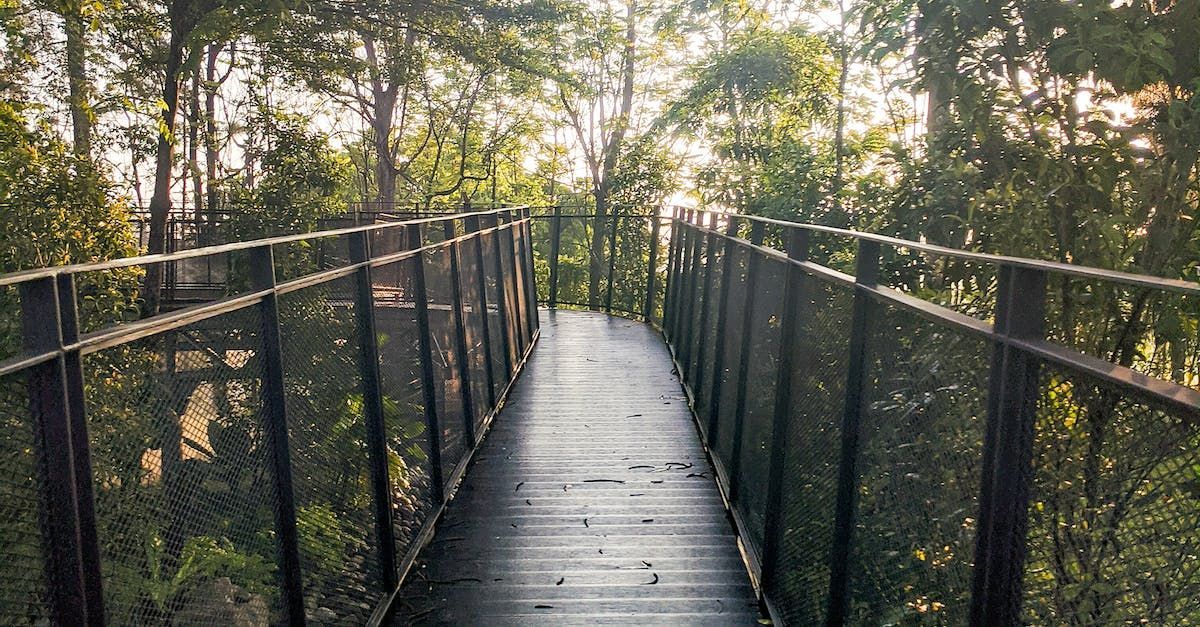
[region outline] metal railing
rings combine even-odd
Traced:
[[[1049,287],[1077,280],[1135,292],[1132,302],[1195,307],[1200,284],[1018,258],[977,254],[858,232],[715,212],[676,209],[671,226],[664,330],[767,606],[776,622],[788,624],[1191,624],[1200,616],[1200,393],[1195,388],[1195,358],[1173,378],[1130,356],[1122,364],[1087,354],[1048,312]],[[986,298],[972,302],[931,302],[889,285],[895,269],[915,257],[977,265]],[[1138,335],[1136,354],[1152,352],[1153,329]],[[854,275],[833,269],[851,265]]]
[[[242,623],[379,622],[387,618],[398,583],[411,566],[538,337],[528,208],[508,208],[258,240],[102,263],[34,270],[0,277],[0,289],[19,298],[23,347],[0,363],[0,624],[200,624],[216,617]],[[95,311],[97,287],[113,276],[149,265],[228,257],[231,273],[219,298],[157,316],[116,325]],[[304,252],[319,240],[331,250],[318,265]]]

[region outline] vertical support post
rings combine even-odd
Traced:
[[[507,296],[505,292],[505,275],[502,259],[503,255],[501,244],[503,236],[499,228],[500,224],[499,215],[493,211],[490,215],[491,226],[494,230],[493,261],[495,265],[497,308],[500,321],[501,341],[503,352],[503,360],[505,367],[504,380],[506,384],[512,379],[513,365],[511,339],[507,308]]]
[[[79,350],[65,350],[63,355],[66,378],[67,407],[70,417],[71,449],[74,464],[77,517],[79,521],[80,547],[85,598],[91,623],[98,625],[104,622],[101,563],[93,487],[93,475],[90,455],[82,358]],[[80,338],[75,282],[73,273],[57,276],[56,283],[59,306],[61,335],[64,346],[74,345]]]
[[[534,334],[540,327],[540,322],[538,314],[536,277],[534,267],[534,254],[532,244],[532,222],[531,211],[529,207],[525,207],[517,213],[521,221],[520,230],[522,237],[522,248],[524,252],[522,274],[525,278],[526,310],[526,325],[531,343]]]
[[[1040,360],[1008,343],[1006,339],[1041,340],[1045,334],[1047,276],[1045,271],[1006,265],[999,266],[995,330],[1003,338],[994,342],[988,394],[988,412],[985,433],[970,619],[972,625],[1002,626],[1019,623],[1024,562],[1026,554],[1027,507],[1029,499],[1033,437],[1039,388]]]
[[[688,210],[688,257],[685,264],[686,272],[682,286],[685,293],[682,301],[681,330],[680,353],[682,361],[681,377],[690,382],[695,363],[693,341],[696,329],[695,310],[697,304],[697,286],[704,241],[700,231],[703,225],[703,212]]]
[[[866,289],[874,287],[878,281],[880,252],[879,243],[859,239],[856,263],[856,281],[848,353],[848,369],[845,389],[837,495],[830,562],[830,582],[827,615],[827,625],[844,625],[849,605],[849,568],[857,479],[857,462],[861,419],[864,409],[867,368],[867,341],[874,323],[876,304]]]
[[[56,281],[52,278],[42,278],[20,283],[20,291],[23,349],[30,354],[57,352],[56,356],[27,370],[26,381],[29,398],[41,514],[40,518],[43,541],[50,621],[54,624],[88,624],[90,620],[102,622],[104,616],[91,617],[87,603],[80,537],[81,522],[79,516],[76,491],[77,483],[71,428],[72,419],[68,394],[68,377],[62,352],[63,341]]]
[[[415,314],[418,330],[418,347],[426,429],[430,451],[431,479],[431,492],[434,502],[444,502],[445,492],[440,422],[436,401],[436,391],[431,330],[428,309],[428,302],[424,264],[424,254],[419,252],[409,258],[412,269]],[[419,250],[422,246],[421,223],[405,226],[408,250]]]
[[[807,301],[804,291],[804,271],[795,263],[791,263],[788,268],[783,300],[779,362],[776,377],[768,470],[767,500],[765,514],[763,552],[761,558],[760,584],[763,590],[769,591],[778,573],[779,553],[782,542],[782,521],[784,470],[792,410],[792,396],[794,357],[801,353],[800,330]],[[786,232],[788,258],[794,262],[807,261],[810,231],[789,226]]]
[[[745,308],[742,315],[739,360],[736,373],[734,427],[731,457],[728,468],[728,493],[730,501],[736,501],[739,495],[739,487],[741,464],[741,453],[743,449],[744,429],[747,399],[748,373],[751,361],[750,352],[750,345],[757,302],[757,283],[762,261],[762,253],[747,248],[748,262],[746,284]],[[756,246],[761,245],[764,238],[764,226],[763,222],[753,221],[751,225],[750,242]]]
[[[482,226],[478,215],[472,215],[466,217],[465,226],[467,231],[473,234],[472,238],[475,252],[476,268],[476,276],[473,282],[476,287],[476,300],[482,320],[481,338],[484,355],[484,368],[489,406],[489,411],[496,407],[495,381],[491,349],[492,341],[490,330],[486,284],[485,257],[482,240],[484,236],[480,232]]]
[[[656,213],[650,217],[650,230],[649,253],[647,268],[647,284],[643,309],[643,318],[648,323],[653,324],[653,319],[655,304],[657,272],[661,218],[660,214]]]
[[[272,472],[277,500],[275,513],[280,576],[282,583],[282,605],[285,609],[285,622],[292,625],[304,625],[305,617],[293,481],[290,455],[278,298],[275,290],[276,280],[272,246],[265,245],[250,250],[251,283],[256,291],[266,291],[260,306],[262,329],[262,359],[263,369],[262,392],[264,427],[269,444]]]
[[[384,417],[382,383],[379,362],[380,357],[375,312],[371,266],[370,232],[360,231],[350,235],[349,247],[350,261],[355,264],[365,264],[355,272],[356,302],[356,322],[360,351],[359,363],[362,388],[368,462],[376,528],[383,590],[389,593],[398,586],[395,535],[394,531],[386,431]]]
[[[712,211],[709,215],[709,231],[704,235],[707,254],[707,260],[705,266],[704,279],[699,300],[701,308],[697,341],[697,358],[695,362],[698,366],[693,376],[695,383],[693,389],[698,391],[704,389],[705,383],[705,375],[709,346],[707,329],[710,325],[711,312],[710,300],[712,296],[713,286],[717,272],[716,263],[718,213]]]
[[[722,392],[722,380],[724,373],[725,346],[728,340],[726,329],[728,325],[728,314],[730,295],[730,286],[733,281],[731,274],[736,243],[732,240],[736,237],[738,228],[736,217],[730,213],[723,239],[721,268],[721,282],[715,336],[713,379],[710,385],[711,391],[708,424],[705,434],[709,448],[714,447],[719,433],[719,415]]]
[[[558,296],[559,262],[561,239],[562,206],[555,204],[551,221],[551,234],[549,268],[549,308],[552,310],[557,308]]]
[[[671,344],[676,344],[678,339],[675,333],[674,325],[677,317],[675,313],[678,302],[677,296],[679,279],[678,272],[678,265],[681,231],[680,221],[682,213],[680,208],[676,207],[672,211],[670,226],[671,233],[669,247],[668,269],[663,322],[664,334]]]
[[[478,443],[475,427],[476,411],[471,389],[472,385],[468,349],[466,338],[466,314],[463,302],[460,278],[460,244],[454,241],[449,247],[453,320],[455,328],[455,348],[456,360],[459,365],[459,371],[462,405],[464,409],[464,432],[473,449]],[[454,218],[442,221],[444,236],[447,241],[455,239],[456,235]]]
[[[605,312],[612,313],[615,266],[617,254],[617,233],[619,226],[619,210],[617,206],[612,206],[612,221],[609,229],[608,248],[608,258],[607,279],[605,303]]]

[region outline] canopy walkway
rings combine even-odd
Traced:
[[[1194,314],[1200,294],[1197,284],[1017,258],[982,255],[864,233],[715,212],[635,208],[612,216],[503,207],[0,276],[5,305],[15,316],[0,361],[0,624],[524,624],[528,623],[873,624],[1194,624],[1200,622],[1200,389],[1194,337],[1182,346],[1157,334],[1173,312]],[[221,269],[160,314],[131,320],[117,296],[154,263],[189,285],[197,267]],[[1084,329],[1063,310],[1116,311],[1104,325]],[[1110,362],[1109,339],[1139,348]]]

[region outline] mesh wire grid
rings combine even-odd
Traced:
[[[612,304],[614,311],[640,313],[643,309],[647,279],[647,266],[649,259],[650,231],[649,218],[641,215],[631,214],[623,214],[610,221],[610,229],[614,221],[616,225],[616,245],[614,263]]]
[[[687,380],[696,382],[698,370],[701,366],[699,351],[701,339],[701,324],[703,316],[703,286],[708,267],[709,248],[705,239],[700,233],[695,232],[697,252],[694,256],[689,251],[689,256],[696,260],[691,263],[689,272],[684,283],[684,297],[685,307],[683,311],[684,316],[680,339],[684,369]]]
[[[785,479],[781,507],[781,533],[776,574],[767,591],[788,624],[820,624],[825,620],[838,470],[845,383],[853,296],[850,288],[831,284],[807,276],[803,279],[797,333],[797,348],[793,360],[791,405],[789,411],[783,475]]]
[[[754,307],[750,322],[749,350],[744,361],[748,367],[743,434],[739,467],[739,480],[737,505],[747,525],[751,543],[760,551],[763,545],[765,517],[772,431],[779,362],[784,292],[787,280],[788,266],[780,261],[765,258],[760,260],[754,297]]]
[[[1035,429],[1024,583],[1024,615],[1033,624],[1094,625],[1136,624],[1200,625],[1200,460],[1200,432],[1197,411],[1188,415],[1129,396],[1124,390],[1094,378],[1051,365],[1043,365]]]
[[[348,277],[283,295],[279,299],[285,393],[306,613],[312,622],[365,622],[379,598],[381,590],[376,536],[372,511],[360,362],[361,354],[355,321],[354,281]]]
[[[715,443],[714,450],[724,466],[728,469],[733,449],[737,395],[737,369],[741,359],[742,318],[745,314],[746,290],[746,279],[748,256],[746,249],[738,245],[725,252],[730,256],[728,284],[721,287],[728,290],[728,309],[724,327],[718,330],[717,341],[723,343],[724,349],[721,373],[714,373],[712,384],[721,386],[717,420],[717,431],[709,436],[711,442]]]
[[[448,248],[442,247],[423,253],[431,346],[433,358],[435,388],[445,477],[449,480],[450,470],[454,468],[464,456],[469,445],[465,440],[464,408],[462,399],[463,381],[455,349],[457,329],[452,295],[453,279],[450,270],[450,252]]]
[[[472,399],[476,415],[474,418],[477,429],[482,426],[484,419],[491,408],[486,368],[488,357],[483,338],[487,318],[478,296],[478,277],[479,261],[474,242],[469,240],[459,245],[459,281],[464,311],[465,333]]]
[[[249,308],[87,356],[83,361],[88,427],[107,622],[118,624],[170,623],[184,625],[222,624],[232,617],[259,623],[276,620],[279,607],[273,510],[276,499],[270,470],[261,400],[260,319],[256,308]]]
[[[34,447],[34,422],[30,414],[25,374],[18,374],[0,378],[0,487],[0,501],[5,504],[0,510],[0,623],[8,625],[29,625],[46,624],[43,544],[39,524],[39,494]]]
[[[412,544],[434,506],[431,480],[429,438],[423,408],[423,397],[418,347],[418,331],[411,283],[408,279],[412,265],[411,260],[403,260],[375,268],[373,272],[376,330],[379,337],[381,390],[383,398],[385,430],[389,456],[388,465],[397,555],[402,556],[412,548]]]
[[[515,368],[522,354],[523,340],[521,317],[521,300],[515,263],[512,233],[510,229],[506,229],[497,232],[496,242],[500,252],[500,285],[504,295],[504,304],[506,315],[506,326],[505,331],[508,338],[509,356],[510,364]]]
[[[940,624],[963,624],[969,612],[977,496],[980,484],[990,353],[990,345],[979,339],[954,332],[899,309],[876,304],[869,344],[858,462],[858,487],[851,561],[850,622],[898,622]]]
[[[490,357],[492,362],[494,393],[497,399],[501,395],[507,383],[508,375],[505,356],[505,330],[502,324],[498,300],[502,282],[496,263],[496,249],[497,241],[496,232],[481,234],[482,262],[484,273],[485,296],[487,301],[487,322],[489,331]]]
[[[696,331],[700,344],[696,357],[698,364],[693,390],[695,394],[699,421],[706,434],[709,425],[715,363],[713,357],[716,350],[716,343],[722,336],[717,327],[722,280],[721,272],[723,267],[724,245],[717,239],[717,244],[709,248],[703,271],[704,279],[697,297],[699,301],[696,306],[701,310],[701,325]]]

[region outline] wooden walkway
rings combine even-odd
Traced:
[[[542,314],[541,340],[430,544],[402,591],[395,620],[399,624],[589,624],[600,623],[753,625],[761,617],[733,532],[664,343],[648,326],[601,314],[559,311]]]

